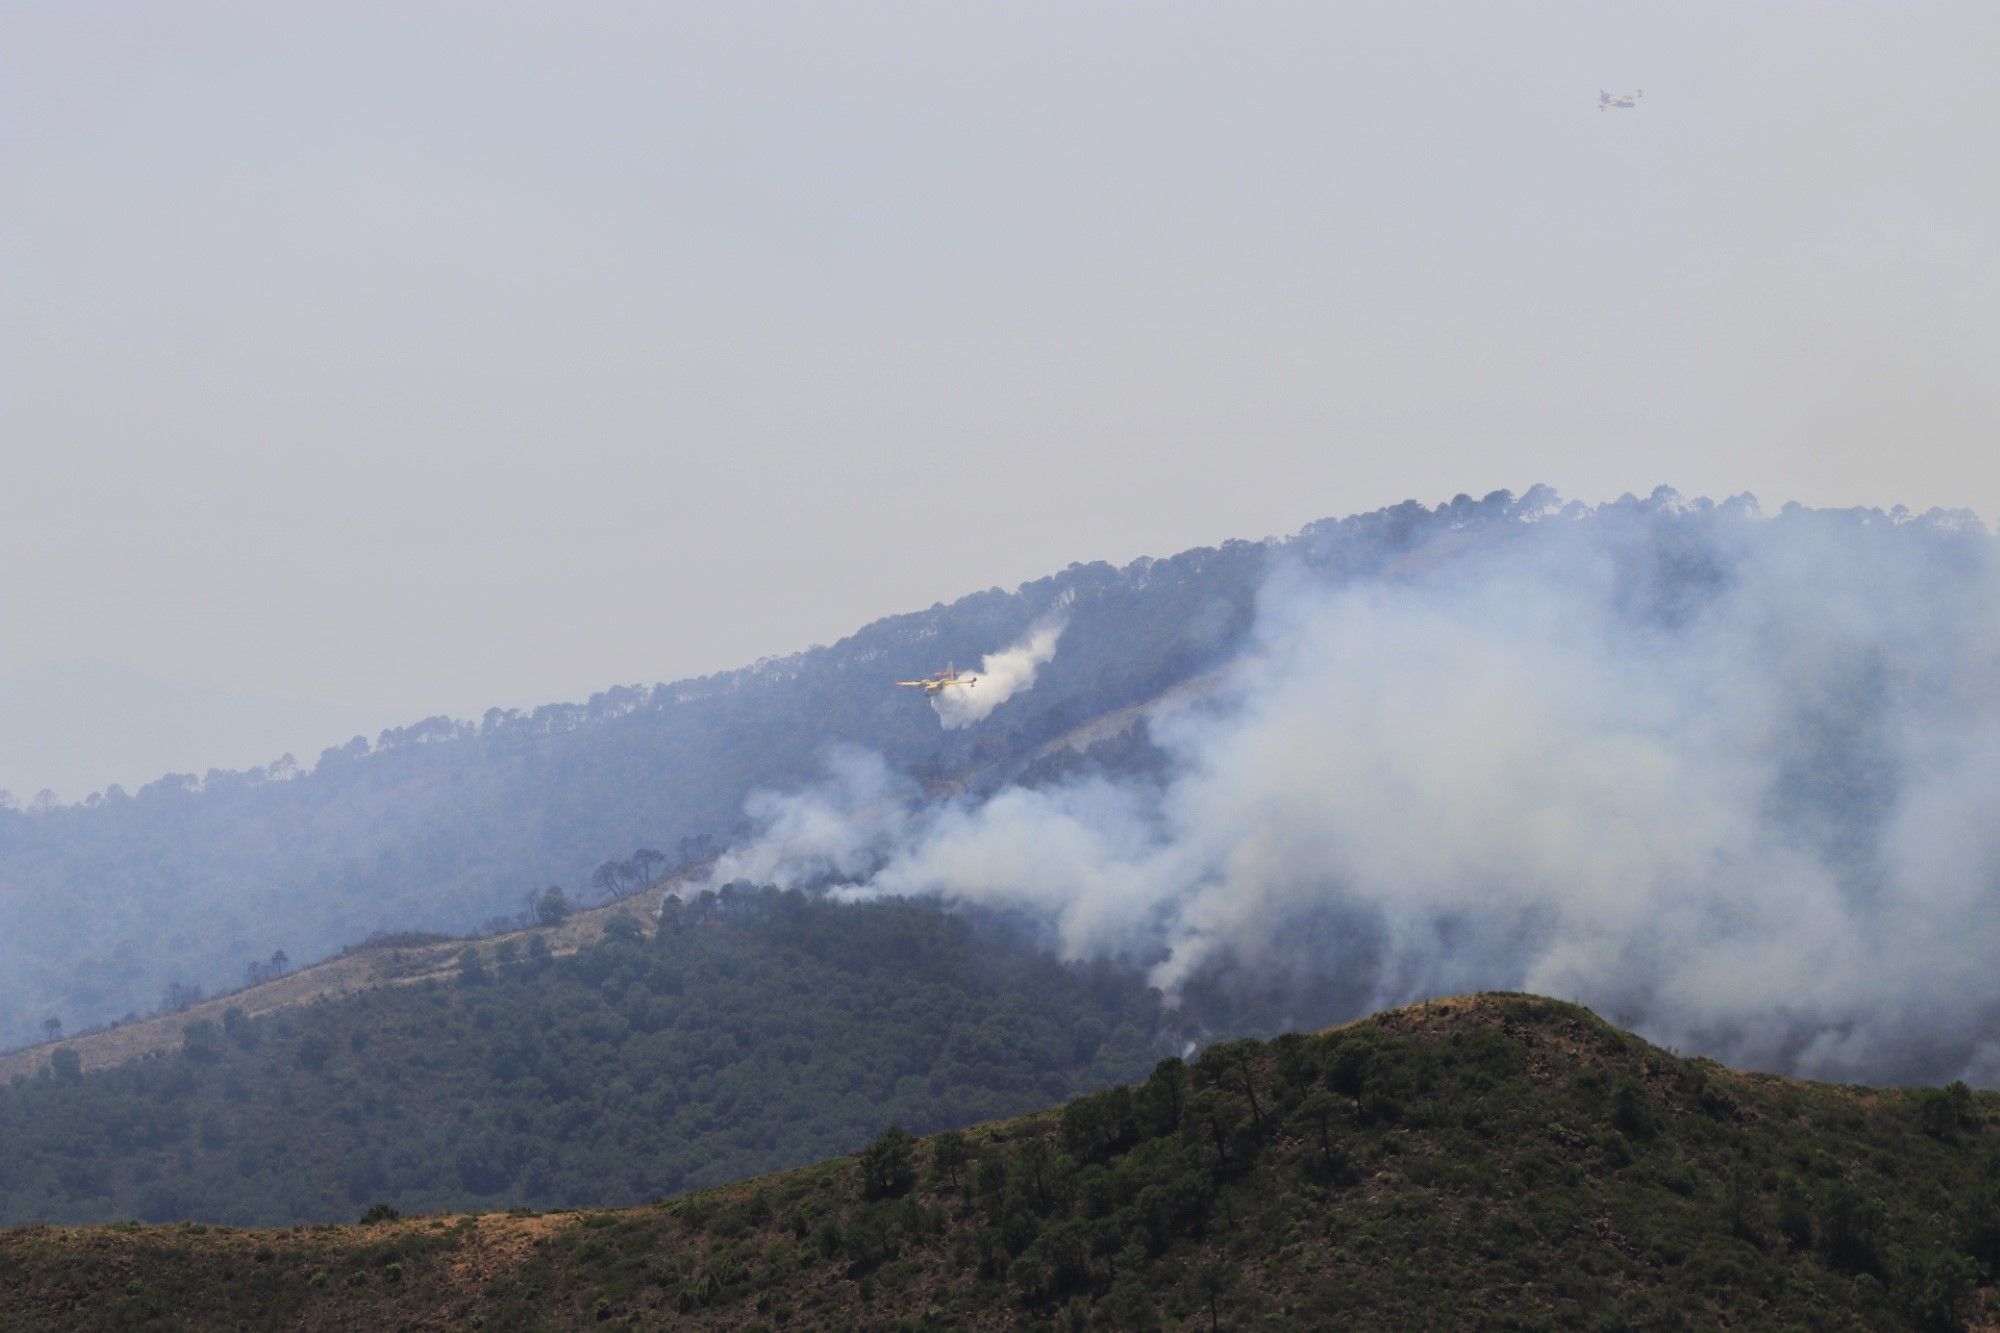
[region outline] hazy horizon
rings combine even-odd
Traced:
[[[64,662],[101,661],[172,687],[158,698],[252,701],[185,734],[86,756],[75,728],[14,726],[0,741],[0,786],[77,797],[171,753],[180,772],[266,761],[339,715],[386,725],[717,671],[834,639],[871,620],[1065,567],[1290,532],[1316,518],[1546,482],[1587,503],[1655,487],[1829,506],[2000,509],[2000,270],[1987,235],[2000,203],[1992,7],[1445,5],[1053,6],[483,6],[93,7],[0,3],[0,176],[8,190],[0,316],[0,689]],[[1646,89],[1635,110],[1598,112],[1598,90]]]

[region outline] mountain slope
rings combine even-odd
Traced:
[[[2000,543],[1967,515],[1787,509],[1767,519],[1743,496],[1718,505],[1661,490],[1648,499],[1558,507],[1546,492],[1395,509],[1308,528],[1294,539],[1063,575],[872,626],[842,643],[728,675],[460,725],[440,719],[328,752],[309,774],[223,775],[41,814],[0,813],[0,1029],[23,1041],[56,1016],[69,1029],[230,982],[280,949],[301,964],[378,930],[466,930],[518,909],[524,895],[638,845],[669,863],[727,850],[725,879],[937,896],[1034,918],[1070,957],[1131,958],[1223,1032],[1273,1031],[1247,1004],[1307,1028],[1425,993],[1537,987],[1589,999],[1681,1045],[1750,1065],[1843,1080],[2000,1082],[1994,822],[1981,798],[2000,771]],[[922,697],[888,682],[1020,642],[1052,614],[1068,623],[1035,683],[974,725],[947,731]],[[1180,703],[1125,733],[1091,738],[1169,695]]]
[[[1142,1073],[1157,1057],[1165,1028],[1157,999],[1134,972],[1059,964],[1004,927],[914,901],[845,906],[792,893],[737,888],[694,897],[655,934],[651,913],[622,913],[466,944],[369,951],[354,961],[396,960],[397,981],[255,1016],[237,1007],[186,1022],[175,1050],[87,1073],[66,1044],[41,1060],[37,1076],[0,1086],[0,1222],[194,1219],[239,1223],[328,1222],[352,1217],[371,1200],[417,1209],[629,1203],[852,1150],[894,1120],[930,1130],[1015,1112]]]
[[[1164,1062],[1144,1084],[1081,1099],[1062,1109],[916,1144],[887,1135],[864,1154],[628,1212],[426,1219],[278,1232],[119,1228],[0,1232],[0,1274],[13,1327],[125,1327],[163,1318],[308,1327],[519,1328],[604,1321],[719,1328],[966,1327],[1766,1327],[1958,1329],[1992,1321],[2000,1250],[2000,1098],[1963,1091],[1875,1091],[1748,1076],[1658,1050],[1573,1006],[1524,996],[1485,996],[1395,1011],[1321,1035],[1215,1046],[1191,1064]]]
[[[750,790],[793,785],[815,775],[830,747],[864,745],[919,781],[941,782],[1025,752],[1099,714],[1143,700],[1225,658],[1241,639],[1269,553],[1263,544],[1235,543],[1126,566],[1080,565],[1007,594],[995,589],[867,626],[846,640],[702,680],[611,689],[583,704],[553,704],[524,714],[491,710],[478,723],[436,718],[330,748],[306,768],[286,760],[259,771],[168,776],[131,794],[118,790],[43,814],[0,808],[0,1045],[28,1042],[51,1015],[73,1030],[154,1008],[170,984],[221,990],[278,949],[305,963],[380,930],[468,931],[520,907],[523,894],[557,881],[576,889],[599,860],[639,845],[685,858],[732,832]],[[923,701],[892,682],[1000,649],[1059,607],[1069,620],[1058,653],[1034,685],[975,728],[946,732]]]
[[[64,1048],[76,1054],[79,1072],[90,1073],[181,1050],[191,1027],[265,1017],[300,1007],[348,999],[379,987],[456,981],[468,960],[494,967],[500,955],[517,956],[537,939],[550,957],[565,957],[602,940],[628,919],[650,934],[660,896],[680,883],[678,876],[609,903],[570,914],[558,924],[522,928],[469,939],[412,933],[377,936],[347,948],[333,958],[173,1010],[57,1040],[0,1053],[0,1086],[47,1071],[55,1051]]]

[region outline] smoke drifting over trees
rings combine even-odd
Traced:
[[[76,804],[0,805],[0,1046],[39,1039],[39,1018],[60,1013],[72,1032],[157,1004],[164,987],[180,982],[218,991],[240,982],[248,965],[281,946],[302,966],[376,932],[470,930],[556,883],[587,899],[593,867],[631,847],[676,848],[681,859],[705,859],[728,840],[750,792],[794,788],[811,779],[830,747],[865,746],[912,780],[929,782],[1004,763],[1103,711],[1140,702],[1229,657],[1247,630],[1270,545],[1234,542],[1125,566],[1078,564],[1009,592],[996,588],[871,624],[841,641],[704,679],[611,688],[582,703],[551,703],[530,711],[490,710],[477,723],[436,717],[328,748],[307,766],[287,760],[248,772],[169,775],[129,793],[115,787]],[[947,731],[924,703],[892,683],[1026,639],[1053,615],[1067,616],[1061,659],[1040,665],[1034,686],[974,727]]]
[[[377,930],[469,928],[555,882],[580,895],[607,854],[720,840],[732,848],[717,877],[938,896],[1036,917],[1068,954],[1134,961],[1217,1029],[1310,1024],[1438,992],[1512,985],[1578,998],[1686,1049],[1823,1076],[2000,1080],[2000,834],[2000,599],[1993,537],[1968,515],[1806,511],[1655,496],[1584,510],[1539,489],[1327,519],[1282,542],[1235,542],[1126,566],[1090,565],[869,626],[839,643],[727,674],[465,723],[434,720],[328,750],[311,769],[171,778],[91,804],[0,817],[0,1042],[33,1040],[51,1013],[73,1030],[157,1001],[172,982],[223,989],[281,945],[301,965]],[[976,726],[950,730],[894,681],[1025,640],[1056,616],[1067,626],[1034,683]],[[1151,701],[1144,735],[1110,740],[1104,718]],[[1087,754],[1041,752],[1086,723]]]
[[[724,865],[782,882],[845,879],[852,895],[922,894],[1034,914],[1070,956],[1123,956],[1146,964],[1169,994],[1237,986],[1283,994],[1294,1022],[1318,1021],[1440,993],[1507,986],[1578,998],[1663,1040],[1727,1059],[1837,1079],[1965,1078],[2000,1084],[2000,653],[2000,580],[1993,537],[1969,514],[1786,510],[1765,518],[1751,501],[1686,501],[1669,491],[1588,510],[1536,491],[1373,516],[1372,527],[1310,529],[1270,563],[1247,648],[1209,692],[1151,713],[1150,742],[1167,756],[1164,778],[1103,772],[926,807],[878,766],[848,754],[821,788],[752,804],[763,834]]]

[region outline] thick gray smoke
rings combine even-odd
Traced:
[[[1993,538],[1970,517],[1716,507],[1659,492],[1651,502],[1512,516],[1440,539],[1367,579],[1334,580],[1294,565],[1268,581],[1253,645],[1213,696],[1150,716],[1151,739],[1171,760],[1166,781],[1104,776],[927,808],[866,763],[808,796],[764,798],[756,813],[767,834],[743,854],[742,869],[784,880],[832,873],[857,894],[920,894],[1029,912],[1047,920],[1067,955],[1142,958],[1169,995],[1234,977],[1284,980],[1355,1012],[1473,988],[1518,988],[1579,999],[1659,1040],[1733,1061],[1839,1079],[1965,1078],[2000,1085],[2000,589]]]

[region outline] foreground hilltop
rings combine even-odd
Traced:
[[[1963,1089],[1882,1091],[1745,1075],[1662,1051],[1574,1006],[1526,996],[1487,995],[1397,1010],[1323,1034],[1215,1045],[1191,1062],[1165,1061],[1150,1078],[1023,1119],[918,1141],[891,1131],[863,1154],[623,1212],[384,1218],[362,1225],[236,1232],[195,1226],[28,1229],[0,1233],[0,1324],[12,1327],[283,1325],[310,1328],[503,1328],[596,1323],[709,1327],[1429,1327],[1680,1326],[1965,1328],[1992,1324],[2000,1247],[2000,1098]]]

